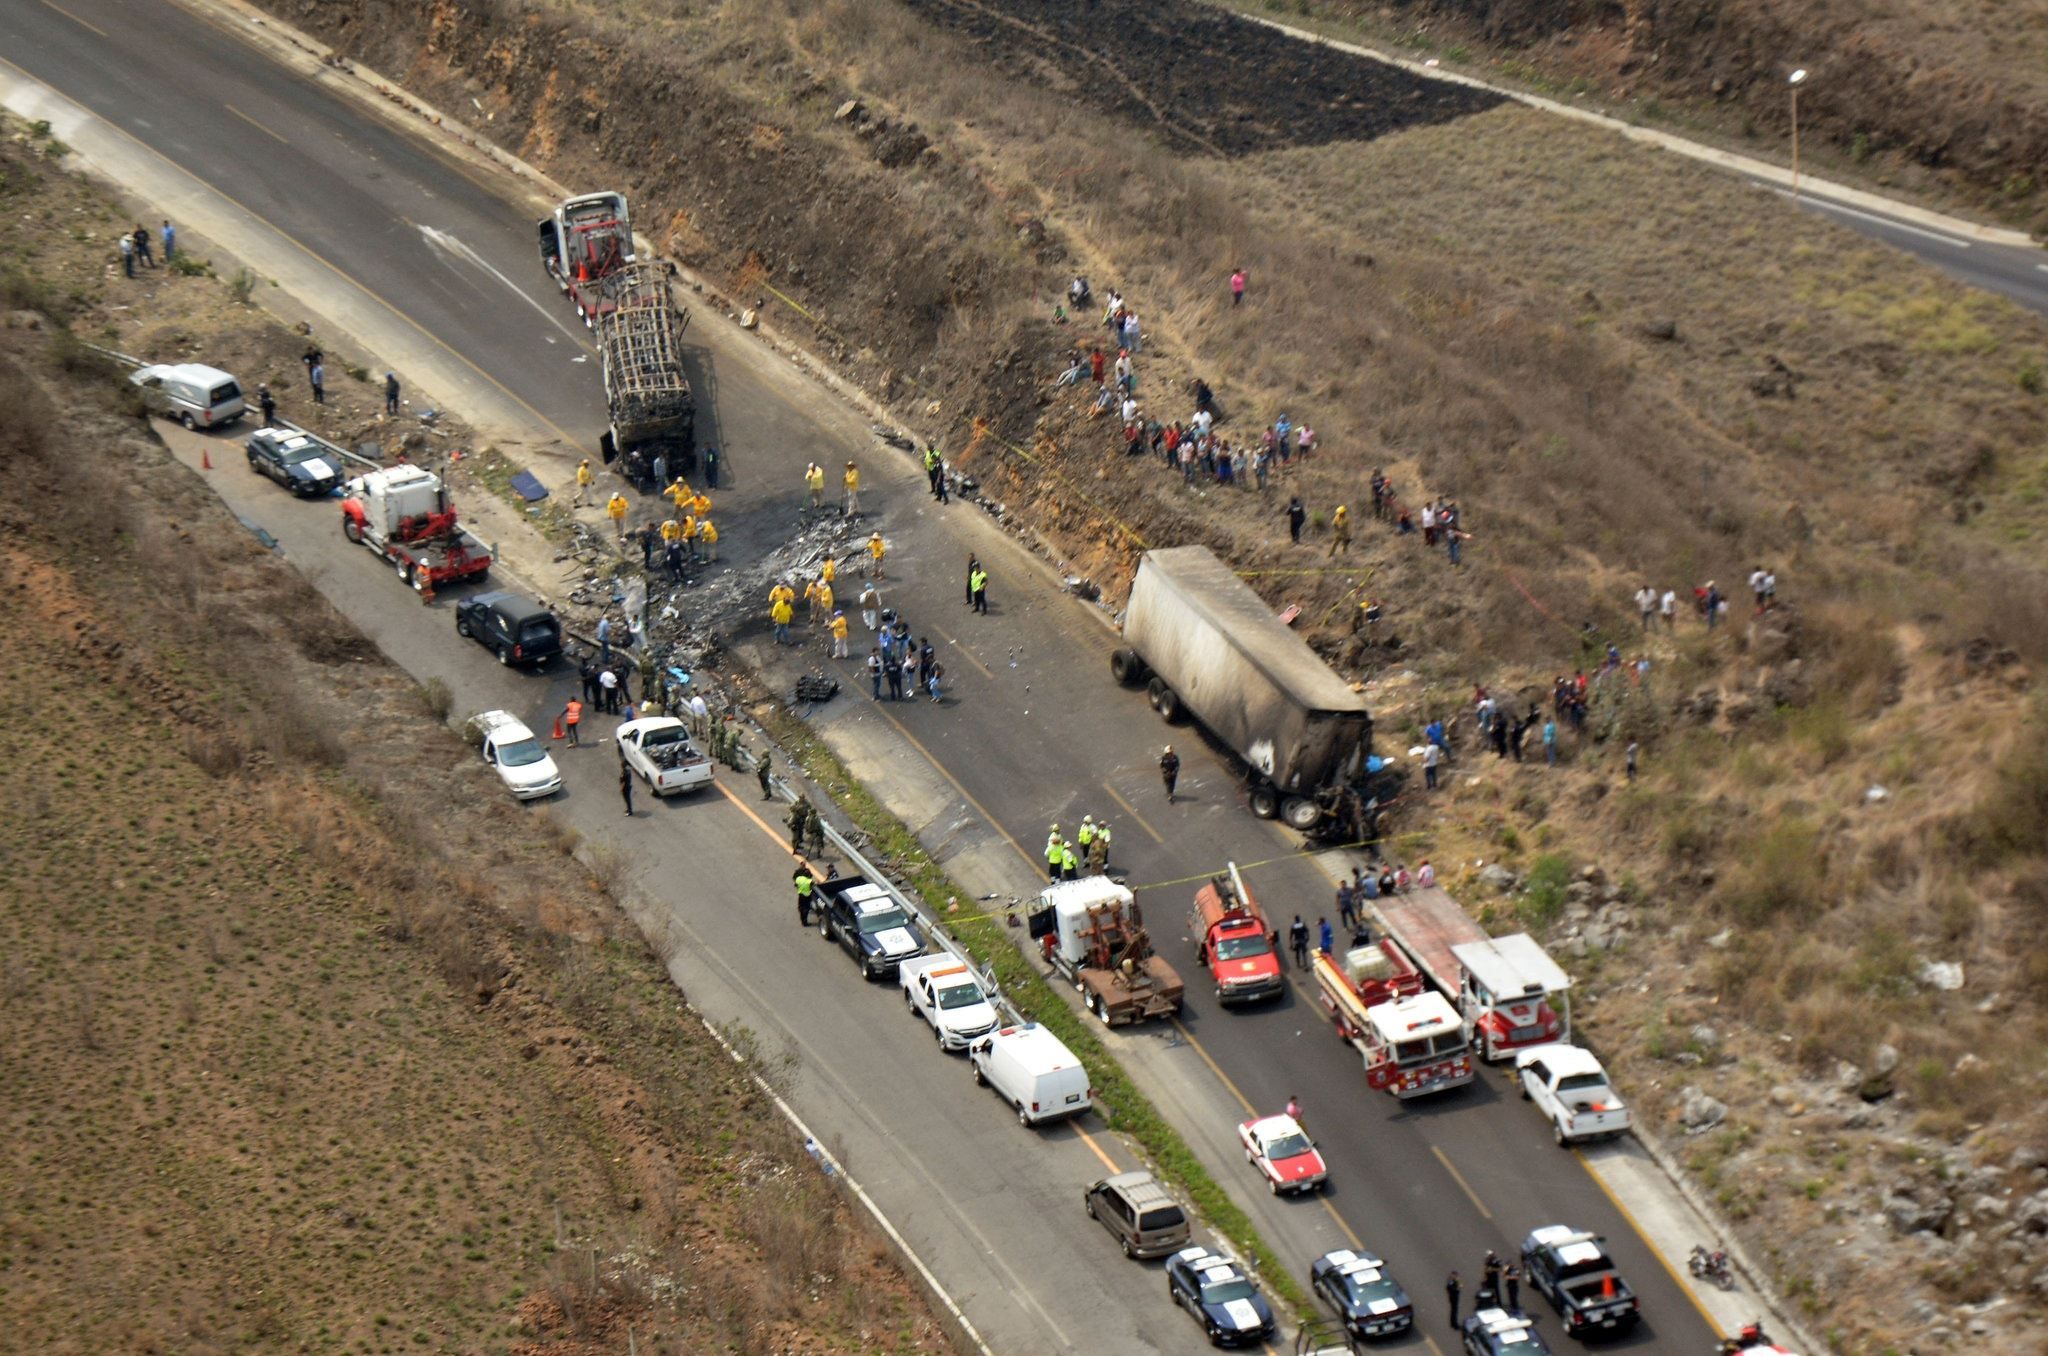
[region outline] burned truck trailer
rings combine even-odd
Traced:
[[[1190,714],[1246,764],[1250,807],[1261,818],[1279,817],[1296,830],[1316,832],[1344,819],[1346,795],[1371,767],[1372,720],[1364,701],[1226,565],[1205,547],[1188,546],[1149,551],[1142,556],[1123,618],[1123,646],[1111,655],[1114,675],[1127,686],[1145,685],[1153,708],[1168,721]]]

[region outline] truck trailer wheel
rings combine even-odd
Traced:
[[[1303,797],[1289,797],[1282,802],[1280,813],[1283,822],[1292,829],[1305,832],[1315,827],[1322,817],[1321,809],[1313,800]]]
[[[1154,709],[1161,717],[1169,722],[1178,721],[1183,710],[1180,700],[1163,679],[1153,677],[1148,684],[1149,699]]]
[[[1127,686],[1135,686],[1144,681],[1147,675],[1144,663],[1132,649],[1124,648],[1113,651],[1111,658],[1111,667],[1113,675],[1120,684]]]
[[[345,537],[350,541],[359,545],[363,544],[363,532],[359,523],[352,517],[344,517],[343,525]]]
[[[1270,786],[1261,785],[1250,788],[1248,797],[1250,810],[1257,818],[1269,820],[1275,818],[1279,812],[1280,805],[1278,792]]]

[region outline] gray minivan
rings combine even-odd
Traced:
[[[1149,1172],[1131,1171],[1101,1179],[1086,1189],[1083,1201],[1089,1215],[1105,1226],[1117,1238],[1126,1258],[1154,1258],[1167,1255],[1190,1243],[1190,1231],[1187,1217],[1178,1203]]]
[[[244,395],[237,379],[222,370],[197,364],[143,366],[130,375],[131,383],[140,389],[147,410],[181,422],[188,429],[207,429],[235,422],[245,413]]]

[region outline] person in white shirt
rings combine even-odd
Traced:
[[[1661,595],[1660,606],[1660,611],[1666,629],[1669,630],[1675,627],[1675,614],[1677,601],[1676,592],[1668,589]]]
[[[1647,632],[1651,627],[1657,603],[1657,592],[1650,586],[1646,584],[1636,592],[1635,599],[1639,611],[1642,629]]]
[[[1126,425],[1135,422],[1139,411],[1139,406],[1134,396],[1127,396],[1121,405],[1123,420]]]

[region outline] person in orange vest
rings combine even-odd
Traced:
[[[624,539],[625,529],[624,525],[629,506],[628,501],[622,493],[615,491],[607,502],[606,511],[614,526],[614,530]]]
[[[875,531],[867,543],[867,549],[872,559],[872,572],[875,579],[880,580],[884,578],[884,558],[887,547],[880,533]]]
[[[576,487],[572,500],[572,506],[585,506],[589,503],[588,494],[594,478],[589,458],[582,458],[575,474]]]
[[[565,727],[568,744],[572,747],[579,746],[579,727],[583,711],[583,702],[573,697],[566,704],[561,717],[561,724]]]
[[[849,518],[859,516],[860,510],[858,497],[860,485],[860,475],[855,463],[849,459],[843,475],[844,497],[844,515]]]

